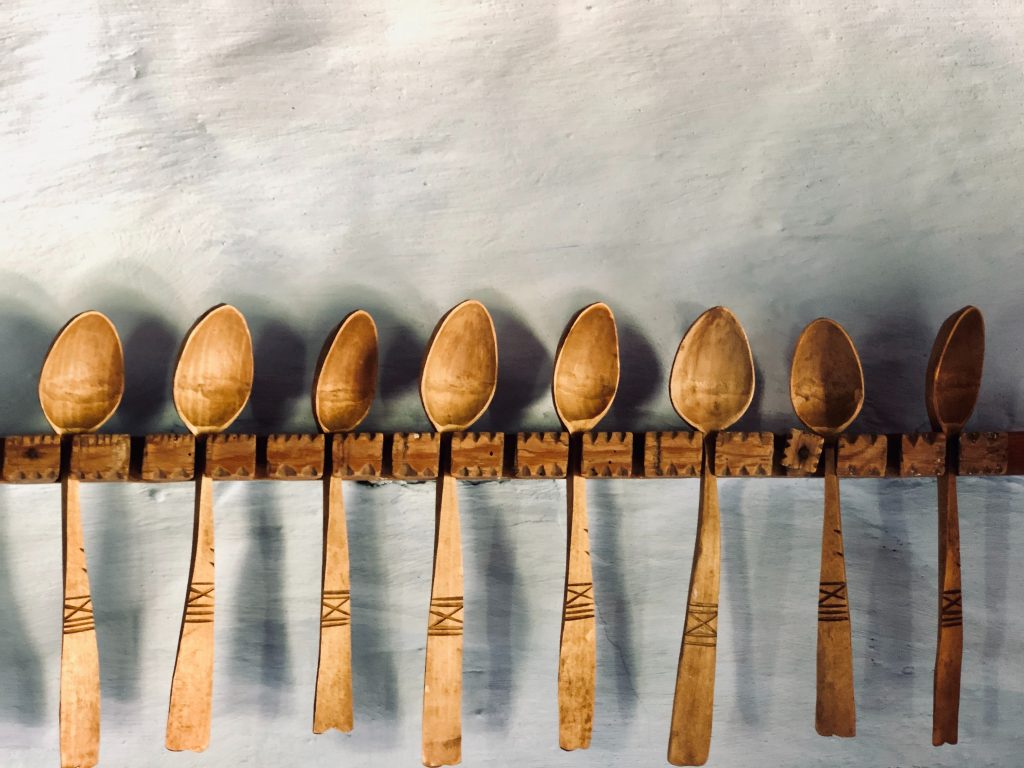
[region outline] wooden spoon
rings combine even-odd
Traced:
[[[596,663],[595,611],[584,478],[581,471],[583,433],[592,430],[611,407],[618,386],[620,369],[617,331],[613,312],[604,303],[594,303],[581,310],[569,324],[559,343],[553,374],[553,398],[556,411],[570,436],[567,482],[567,557],[559,656],[558,693],[560,747],[564,750],[584,749],[590,746],[594,708]]]
[[[674,765],[703,765],[708,759],[711,738],[715,675],[720,571],[720,523],[714,462],[715,434],[736,422],[750,406],[755,389],[755,374],[752,354],[747,337],[740,323],[730,310],[719,306],[706,311],[696,320],[683,337],[673,363],[670,379],[670,398],[678,415],[702,434],[703,448],[699,511],[694,555],[690,579],[685,624],[678,666],[667,759]]]
[[[956,483],[959,436],[976,403],[981,381],[984,353],[984,323],[980,310],[968,305],[946,319],[938,333],[928,363],[926,383],[926,404],[933,429],[943,432],[947,438],[945,473],[938,481],[939,619],[934,679],[933,722],[933,746],[958,742],[958,714],[963,641],[963,625],[959,531]]]
[[[206,461],[207,436],[222,431],[234,421],[248,400],[253,380],[253,358],[251,335],[242,314],[233,306],[222,304],[212,308],[197,320],[186,336],[178,357],[173,383],[173,397],[177,411],[188,429],[195,435],[195,517],[189,578],[171,690],[165,743],[168,749],[202,751],[208,746],[210,734],[214,640],[214,532],[212,480]]]
[[[324,534],[322,572],[322,595],[320,649],[315,692],[313,732],[322,733],[332,728],[347,732],[353,729],[349,564],[348,545],[341,478],[333,474],[331,461],[332,449],[328,440],[323,485]],[[375,393],[378,364],[378,341],[376,325],[368,313],[360,310],[350,314],[330,335],[324,345],[314,378],[313,403],[314,416],[321,431],[331,433],[352,431],[366,417]]]
[[[864,402],[864,382],[861,364],[852,340],[839,324],[827,318],[818,318],[810,323],[800,335],[793,355],[790,386],[791,401],[798,417],[808,428],[825,437],[824,459],[825,498],[818,606],[816,707],[816,729],[819,735],[849,737],[855,736],[856,717],[854,691],[851,628],[842,534],[839,486],[836,472],[837,438],[856,418]]]
[[[95,431],[111,417],[120,402],[124,388],[124,367],[122,347],[115,328],[107,317],[95,310],[76,315],[57,335],[50,347],[40,375],[38,393],[43,412],[55,432],[61,436],[61,476],[63,517],[63,633],[61,654],[60,701],[59,719],[61,764],[63,768],[86,768],[98,763],[100,723],[100,683],[98,650],[81,520],[78,478],[70,474],[74,435]]]
[[[424,686],[422,734],[422,763],[427,766],[454,765],[461,761],[461,712],[463,621],[463,571],[456,489],[451,470],[451,438],[453,432],[465,430],[483,414],[494,395],[497,376],[497,341],[491,316],[479,301],[469,300],[454,307],[440,320],[431,337],[421,373],[420,395],[427,416],[440,436],[435,520],[436,524],[430,610],[428,620]]]

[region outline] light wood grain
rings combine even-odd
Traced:
[[[821,736],[851,737],[855,735],[856,720],[853,670],[851,623],[848,600],[839,488],[839,483],[836,470],[837,450],[836,440],[829,438],[824,449],[825,473],[825,508],[822,537],[818,604],[816,708],[815,729]]]
[[[958,515],[955,473],[949,472],[938,479],[938,554],[939,558],[938,579],[938,625],[935,666],[933,684],[933,746],[958,743],[958,720],[963,650],[963,598],[962,594]]]
[[[322,733],[333,728],[345,732],[353,729],[353,704],[351,650],[351,612],[348,541],[344,505],[342,479],[329,474],[324,479],[324,529],[319,656],[315,691],[313,732]]]
[[[62,478],[63,530],[63,635],[61,652],[60,701],[59,715],[61,768],[86,768],[97,764],[99,756],[100,718],[100,669],[92,599],[84,546],[79,497],[79,480],[67,473]]]
[[[714,437],[705,438],[705,448],[702,466],[697,531],[687,599],[687,604],[674,693],[667,761],[674,765],[704,765],[709,758],[712,731],[714,690],[716,671],[718,612],[720,579],[720,521],[716,478],[714,474]]]

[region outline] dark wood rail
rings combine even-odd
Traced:
[[[316,480],[323,476],[328,445],[333,475],[359,481],[385,480],[428,481],[437,475],[438,437],[433,433],[354,433],[342,435],[300,434],[222,434],[209,437],[207,460],[216,480]],[[123,481],[170,482],[191,480],[194,472],[194,438],[188,434],[123,435],[76,435],[70,468],[82,481]],[[702,446],[699,437],[689,431],[661,432],[597,432],[584,436],[583,469],[586,476],[596,478],[658,478],[699,476]],[[454,435],[452,467],[456,477],[472,480],[564,478],[569,436],[559,432],[500,433],[468,432]],[[821,476],[821,437],[794,429],[785,435],[762,432],[723,432],[717,437],[716,472],[720,477],[784,477]],[[849,478],[938,476],[943,472],[946,439],[939,433],[883,435],[844,435],[839,441],[838,475]],[[960,440],[959,467],[961,475],[1024,475],[1024,432],[966,432]],[[6,437],[3,442],[2,481],[10,483],[50,483],[59,479],[60,441],[56,435]]]

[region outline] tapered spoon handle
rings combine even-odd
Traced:
[[[100,683],[98,650],[81,520],[79,497],[79,480],[65,471],[62,475],[63,537],[63,635],[61,653],[60,698],[60,748],[62,768],[87,768],[98,763],[100,726]]]
[[[328,474],[324,479],[324,530],[320,646],[315,695],[313,732],[322,733],[332,728],[347,732],[353,729],[353,707],[351,651],[349,555],[341,478]]]
[[[208,745],[210,736],[214,647],[214,531],[212,481],[206,469],[205,458],[199,458],[196,469],[194,533],[188,586],[171,689],[166,735],[166,748],[176,751],[186,750],[203,751]],[[205,451],[197,445],[197,454],[201,456]]]
[[[596,654],[595,610],[584,477],[573,470],[567,480],[567,507],[568,521],[567,564],[564,591],[559,657],[558,690],[559,720],[559,744],[564,751],[589,748],[591,738],[595,696]]]
[[[851,737],[855,735],[856,720],[853,669],[851,623],[849,609],[838,478],[836,474],[836,444],[831,440],[825,447],[825,504],[823,524],[818,603],[817,641],[816,730],[822,736]]]
[[[455,479],[450,474],[448,456],[442,456],[436,494],[436,525],[433,575],[427,633],[422,726],[422,761],[425,766],[455,765],[461,761],[461,718],[463,619],[463,572],[459,521]],[[442,442],[442,453],[450,449],[450,442]]]
[[[933,745],[956,744],[958,740],[958,719],[963,641],[963,618],[956,476],[947,462],[947,472],[938,478],[938,494],[939,526],[938,539],[939,561],[939,613],[934,685],[933,718]]]
[[[685,622],[677,673],[667,760],[674,765],[702,765],[706,763],[710,751],[716,663],[717,627],[720,575],[720,522],[716,479],[713,462],[713,438],[706,438],[701,478],[698,524],[689,588]]]

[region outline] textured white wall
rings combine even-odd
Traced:
[[[111,431],[180,430],[169,397],[170,365],[184,329],[210,304],[231,300],[249,317],[256,343],[257,386],[238,430],[311,430],[308,385],[323,336],[351,308],[370,309],[382,330],[382,394],[366,424],[379,430],[426,427],[414,384],[428,333],[443,310],[471,294],[487,302],[498,324],[501,364],[498,394],[482,429],[554,428],[549,391],[551,356],[564,323],[577,307],[599,298],[613,305],[622,328],[623,388],[605,427],[675,427],[665,373],[682,332],[704,307],[724,302],[746,323],[760,373],[758,397],[739,427],[783,429],[794,424],[787,398],[788,355],[801,326],[821,313],[843,322],[862,351],[868,396],[857,430],[924,429],[923,372],[932,337],[945,315],[969,301],[986,312],[990,355],[974,427],[1022,427],[1022,183],[1024,158],[1024,10],[1012,0],[939,2],[532,2],[219,2],[163,4],[8,0],[0,8],[0,432],[45,432],[34,381],[51,336],[71,314],[91,306],[110,313],[125,340],[129,383]],[[218,485],[218,636],[214,743],[203,757],[163,752],[163,724],[188,558],[191,487],[88,487],[83,500],[102,659],[104,766],[416,764],[433,501],[431,486],[350,487],[357,729],[350,737],[309,733],[316,648],[320,519],[316,485]],[[861,481],[843,484],[861,735],[848,742],[813,735],[814,623],[821,493],[818,481],[722,482],[723,588],[714,765],[1013,765],[1024,746],[1019,727],[1024,711],[1020,481],[963,481],[966,652],[960,747],[929,747],[935,568],[934,490],[928,482]],[[592,483],[591,503],[600,635],[598,709],[593,749],[572,755],[556,750],[555,683],[565,507],[560,484],[464,486],[467,593],[465,756],[467,765],[660,765],[663,757],[695,521],[696,482]],[[0,746],[4,766],[55,765],[60,604],[59,495],[57,488],[0,488]]]

